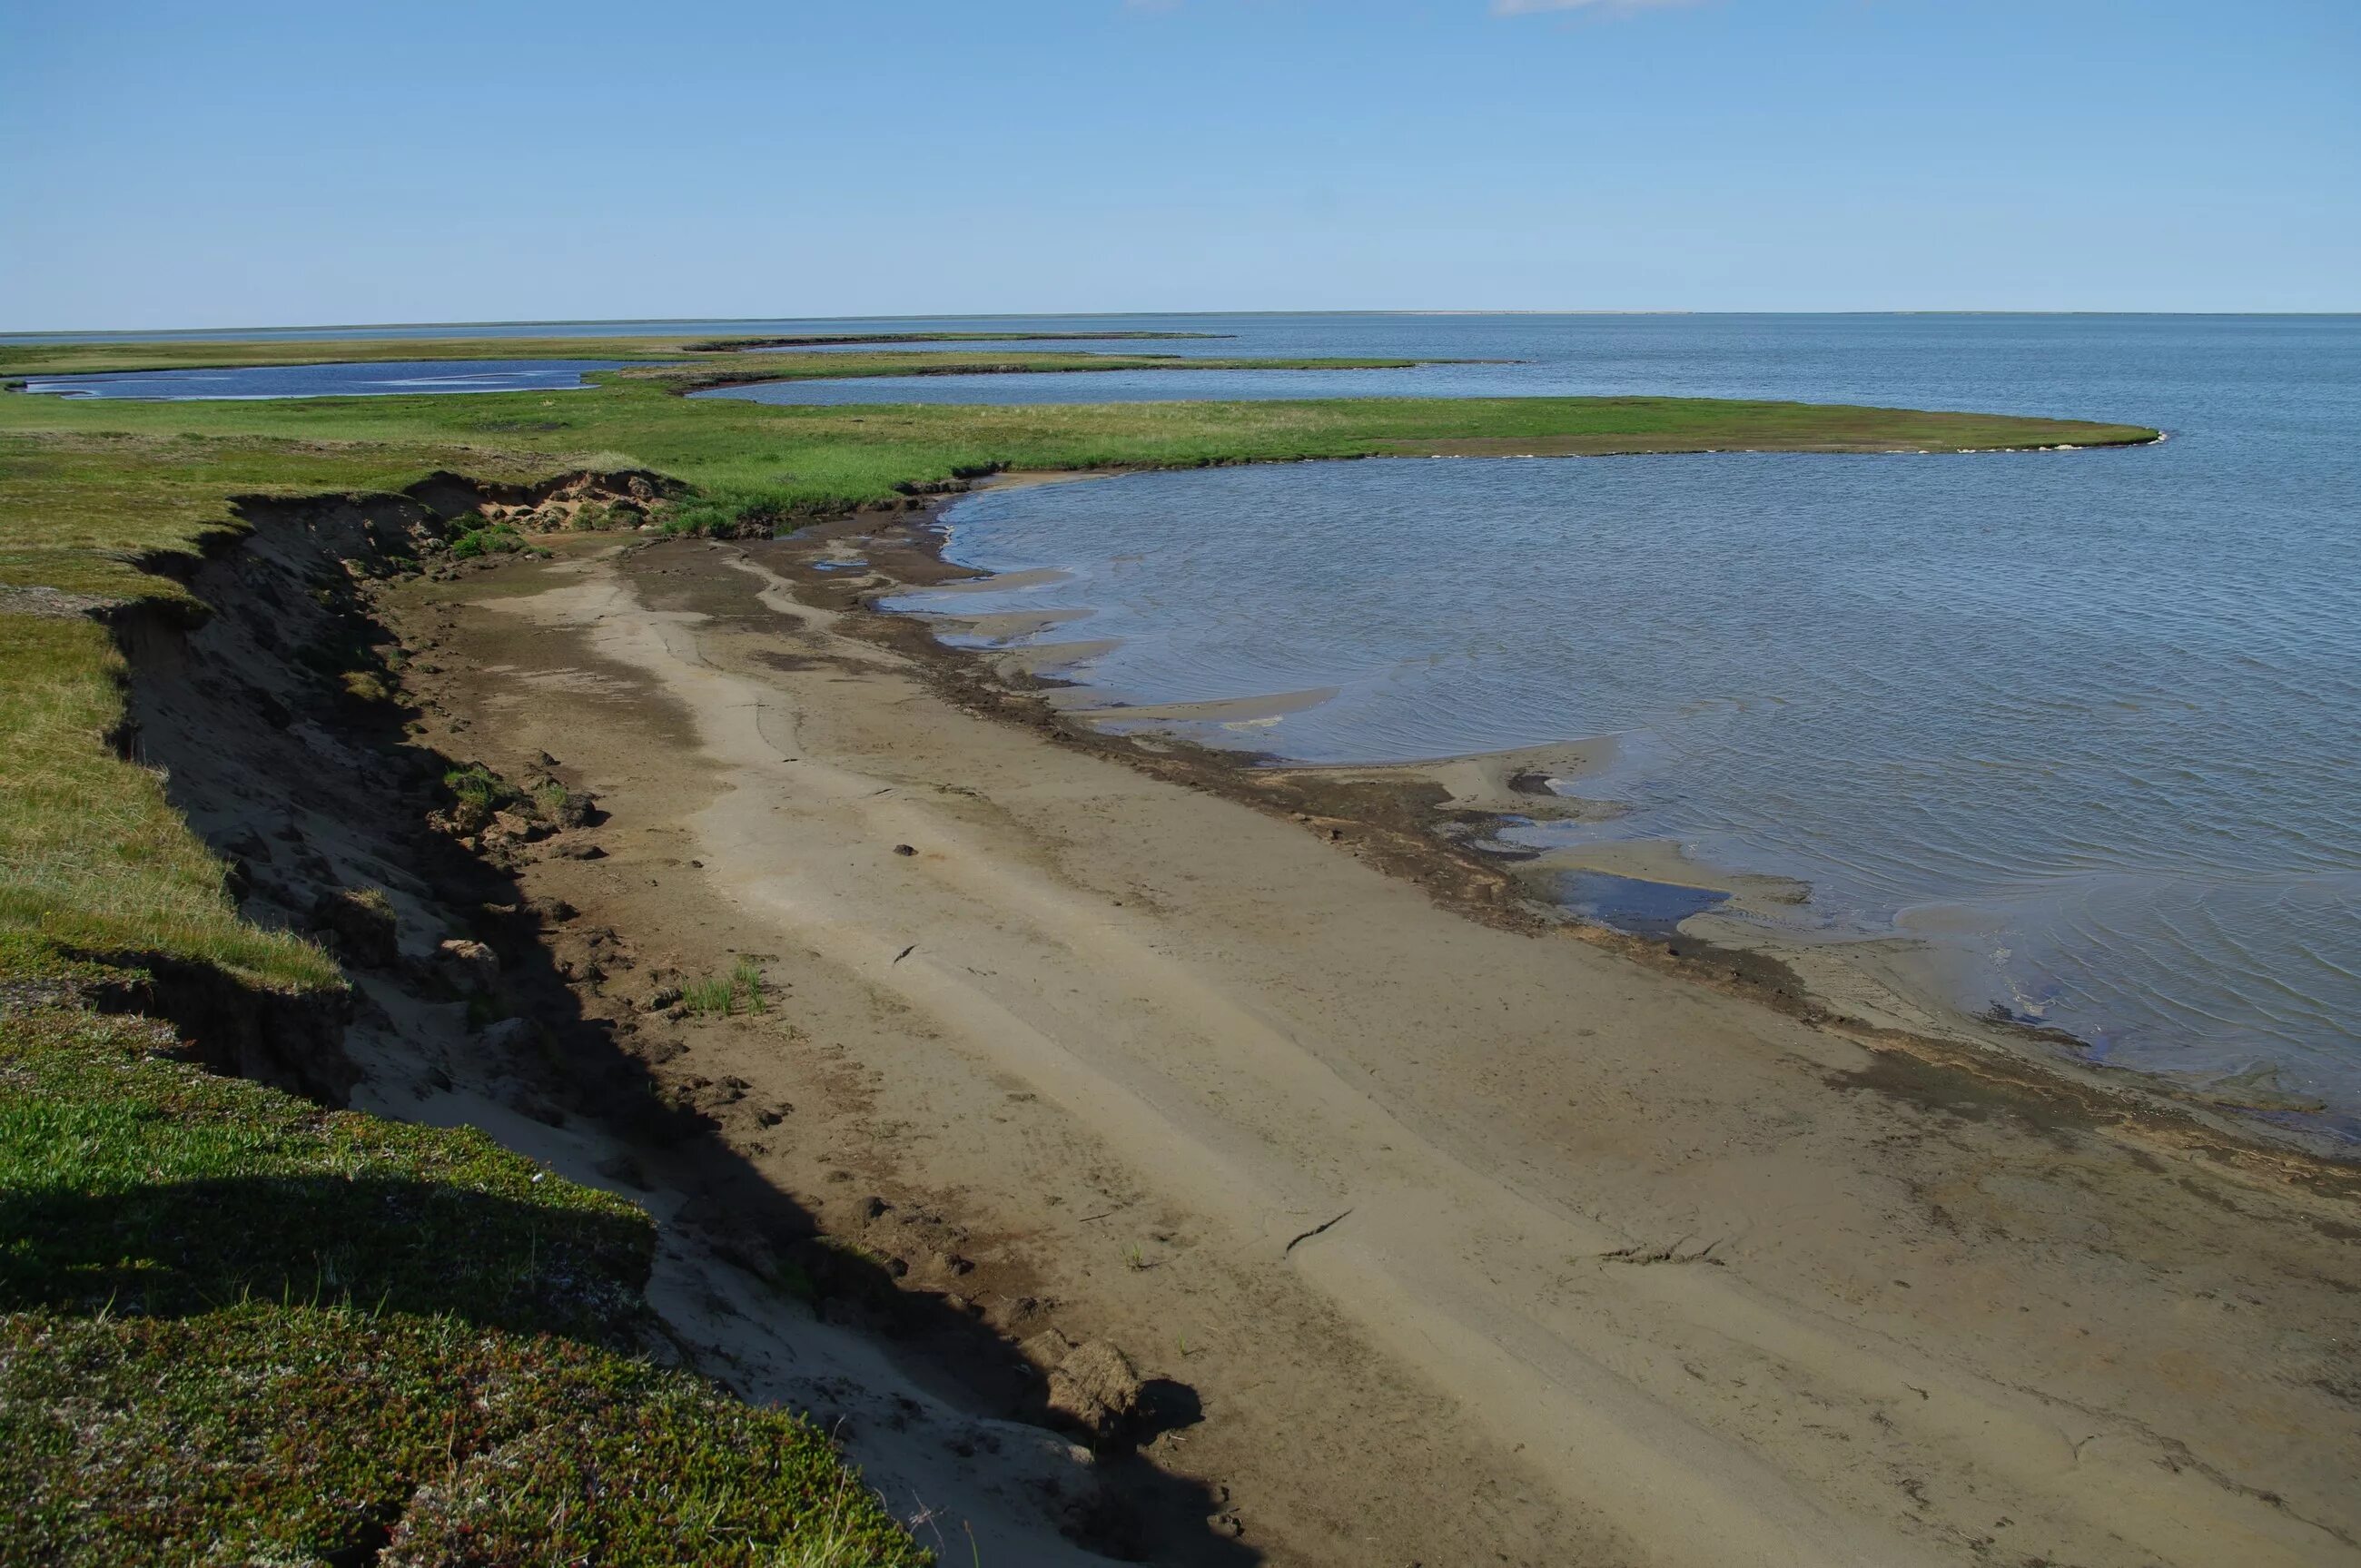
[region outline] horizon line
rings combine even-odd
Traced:
[[[0,342],[93,336],[163,337],[248,334],[314,333],[510,327],[606,326],[692,327],[704,325],[1059,320],[1062,319],[1155,320],[1254,317],[1566,317],[1764,316],[2224,317],[2333,318],[2361,315],[2361,310],[2122,310],[2079,308],[1909,307],[1879,309],[1747,310],[1568,308],[1400,308],[1287,310],[961,312],[766,317],[748,315],[585,317],[328,323],[181,327],[91,327],[0,330]]]

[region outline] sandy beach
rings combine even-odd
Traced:
[[[507,770],[544,752],[609,811],[598,859],[544,857],[523,877],[644,955],[639,978],[577,985],[587,1011],[635,1015],[645,975],[758,962],[781,998],[774,1014],[689,1025],[662,1074],[744,1084],[744,1105],[791,1104],[793,1114],[722,1123],[746,1168],[901,1280],[1038,1363],[1070,1342],[1117,1343],[1163,1393],[1138,1457],[1100,1460],[1155,1560],[1305,1563],[2326,1563],[2361,1561],[2353,1333],[2361,1265],[2350,1171],[2246,1138],[2232,1124],[1980,1048],[1837,1023],[1742,956],[1579,936],[1525,909],[1507,872],[1471,870],[1435,846],[1437,811],[1497,809],[1536,765],[1465,765],[1418,784],[1311,771],[1225,780],[1168,741],[1101,735],[1002,681],[989,656],[935,652],[927,627],[859,608],[890,586],[949,574],[874,516],[763,545],[564,539],[554,560],[393,591],[383,609],[435,668],[412,672],[437,743]],[[988,1414],[1005,1398],[939,1343],[904,1343],[903,1368],[932,1396]],[[722,1354],[752,1318],[787,1358],[812,1325],[772,1306],[706,1320]],[[1040,1487],[972,1486],[952,1507],[1015,1530]],[[890,1482],[949,1462],[872,1444],[856,1420],[852,1451]],[[857,533],[866,571],[826,571]]]

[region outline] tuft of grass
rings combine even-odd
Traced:
[[[450,541],[450,554],[456,559],[467,559],[505,554],[544,554],[510,523],[501,521],[462,532]]]
[[[376,673],[367,670],[345,671],[339,677],[339,684],[346,694],[356,701],[372,705],[382,704],[390,700],[390,693],[381,678]]]
[[[750,959],[741,958],[733,967],[730,979],[734,991],[744,998],[749,1011],[757,1014],[767,1011],[767,1004],[763,992],[763,979],[760,967]]]
[[[681,988],[681,1003],[692,1014],[731,1016],[742,1007],[752,1014],[765,1013],[768,1005],[763,992],[763,980],[760,968],[752,959],[741,958],[727,974],[686,981]]]
[[[512,786],[482,763],[473,763],[445,772],[443,782],[451,797],[450,816],[461,832],[478,832],[489,822],[493,814],[521,798]]]
[[[774,1265],[772,1271],[772,1283],[783,1293],[807,1305],[816,1305],[820,1298],[819,1287],[807,1269],[792,1258],[782,1258]]]
[[[736,998],[735,987],[728,977],[713,977],[687,981],[682,985],[682,1003],[691,1014],[728,1016],[733,1010]]]

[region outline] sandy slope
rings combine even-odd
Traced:
[[[848,1164],[960,1218],[972,1253],[1201,1398],[1204,1419],[1158,1442],[1152,1458],[1225,1497],[1250,1545],[1284,1563],[2293,1564],[2361,1562],[2361,1374],[2354,1369],[2361,1273],[2352,1207],[2293,1181],[2224,1171],[2139,1132],[2055,1115],[1576,941],[1479,926],[1295,824],[959,709],[900,657],[793,596],[764,548],[681,544],[620,554],[585,548],[458,613],[450,646],[485,672],[458,696],[486,754],[547,747],[633,829],[574,885],[621,925],[642,882],[691,880],[719,942],[765,957],[799,1035],[861,1079],[860,1107],[814,1145],[770,1151],[769,1179],[799,1189]],[[756,1081],[794,1069],[784,1048],[744,1035],[716,1047]]]

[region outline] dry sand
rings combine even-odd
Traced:
[[[1164,1385],[1165,1429],[1132,1464],[1171,1478],[1139,1541],[1159,1560],[1354,1564],[2315,1564],[2361,1562],[2361,1232],[2348,1175],[2040,1071],[1971,1070],[1523,918],[1495,883],[1388,874],[1413,854],[1384,821],[1170,782],[1158,749],[1064,729],[1031,698],[992,699],[807,565],[840,540],[801,546],[566,543],[556,561],[406,592],[409,627],[435,626],[451,674],[421,677],[460,749],[505,767],[544,749],[612,811],[600,861],[547,860],[527,876],[690,973],[752,955],[779,990],[774,1015],[697,1030],[669,1071],[738,1077],[795,1114],[728,1129],[759,1178],[1011,1341],[1042,1330],[1114,1340]],[[988,1563],[1038,1560],[1010,1483],[961,1492]],[[1470,765],[1426,787],[1425,809],[1495,807],[1522,772]],[[787,1359],[818,1327],[752,1301],[730,1310]],[[951,1401],[980,1398],[957,1365],[912,1353],[904,1369]],[[896,1476],[928,1473],[908,1442],[873,1460]]]

